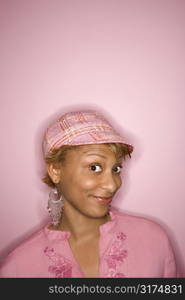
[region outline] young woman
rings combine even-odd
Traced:
[[[46,165],[47,173],[43,181],[52,188],[48,205],[49,212],[53,221],[35,233],[8,255],[1,268],[1,277],[59,277],[63,278],[80,277],[176,277],[176,267],[174,255],[168,237],[160,225],[148,219],[129,215],[121,212],[111,207],[111,203],[117,191],[121,186],[122,182],[121,173],[122,165],[127,157],[131,157],[133,146],[129,144],[119,135],[108,121],[98,112],[90,110],[67,112],[48,127],[44,136],[43,145],[43,152]]]

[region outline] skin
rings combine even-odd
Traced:
[[[65,231],[70,231],[69,244],[74,255],[83,272],[85,277],[98,277],[99,255],[99,227],[110,219],[108,212],[110,203],[103,203],[98,201],[96,197],[109,198],[113,198],[118,189],[120,188],[122,183],[120,174],[122,159],[118,159],[108,146],[104,145],[85,145],[77,150],[68,151],[65,161],[63,164],[57,167],[51,164],[47,166],[48,172],[53,181],[58,185],[64,200],[64,208],[60,224],[54,229]]]

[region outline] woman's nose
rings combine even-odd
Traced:
[[[101,186],[105,191],[106,189],[107,194],[110,194],[110,196],[114,194],[119,187],[120,186],[113,174],[106,174],[105,176],[104,174],[102,181],[102,186]]]

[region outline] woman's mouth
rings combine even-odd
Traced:
[[[107,198],[109,197],[104,197],[94,196],[92,197],[96,198],[97,201],[103,204],[108,204],[112,201],[112,197]]]

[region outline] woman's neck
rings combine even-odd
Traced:
[[[99,235],[99,227],[110,220],[110,216],[109,213],[101,217],[90,217],[85,215],[81,213],[76,210],[72,209],[66,207],[63,212],[62,215],[61,220],[58,226],[57,225],[57,230],[65,231],[69,231],[74,239],[80,239],[84,238],[88,236],[95,236]]]

